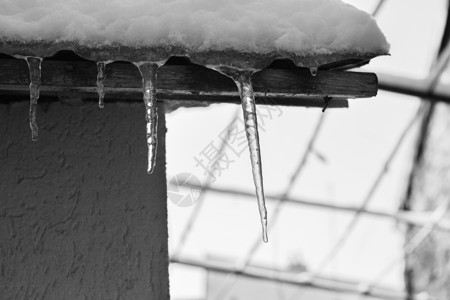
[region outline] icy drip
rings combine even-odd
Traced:
[[[251,160],[253,177],[256,190],[258,205],[263,234],[263,241],[268,243],[267,226],[267,212],[265,202],[263,183],[262,169],[260,149],[256,110],[255,99],[251,81],[252,71],[239,71],[233,78],[238,87],[241,99],[246,133],[250,152],[250,158]]]
[[[104,89],[104,81],[106,78],[105,68],[106,66],[109,62],[105,61],[99,61],[101,62],[97,62],[97,90],[99,98],[99,106],[100,108],[104,108],[104,98],[105,94]]]
[[[39,96],[40,91],[41,71],[41,66],[42,58],[34,57],[25,57],[29,68],[30,78],[30,103],[29,116],[29,120],[32,136],[32,140],[36,141],[38,137],[38,128],[36,119],[37,109],[37,103]]]
[[[312,76],[316,76],[318,71],[318,67],[310,67],[310,72]]]
[[[142,77],[143,91],[143,97],[145,105],[146,111],[146,122],[147,120],[146,132],[148,151],[148,166],[147,171],[150,175],[153,171],[155,166],[156,159],[157,143],[157,129],[158,119],[157,112],[156,89],[156,83],[157,71],[159,67],[159,63],[144,62],[146,63],[134,63],[138,67]]]

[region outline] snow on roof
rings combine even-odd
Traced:
[[[105,46],[117,44],[133,47],[180,46],[191,52],[231,50],[264,54],[272,52],[282,51],[302,55],[326,55],[334,53],[379,54],[388,54],[389,44],[373,18],[368,14],[338,0],[209,0],[86,0],[2,0],[0,4],[0,40],[7,41],[36,42],[73,42],[91,47]]]

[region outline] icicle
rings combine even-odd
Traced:
[[[263,180],[261,159],[256,109],[255,100],[251,79],[253,71],[249,70],[241,70],[228,67],[219,67],[209,66],[212,68],[232,78],[235,82],[239,90],[242,104],[246,134],[248,142],[254,182],[256,190],[259,211],[262,228],[263,241],[268,243],[267,224],[267,211],[265,205],[265,200],[263,184]]]
[[[146,132],[148,151],[148,166],[147,171],[150,175],[153,171],[155,166],[156,159],[157,143],[157,131],[158,119],[157,112],[156,89],[156,83],[157,71],[160,65],[161,64],[149,62],[134,63],[138,67],[142,77],[143,91],[143,97],[145,105],[146,111],[146,119],[147,123]]]
[[[256,110],[255,99],[251,79],[252,72],[248,71],[241,71],[239,76],[235,81],[239,89],[242,104],[244,119],[246,134],[249,146],[252,170],[256,191],[261,222],[263,233],[263,241],[268,243],[267,228],[267,211],[265,205],[265,201],[263,185],[262,167],[260,149]]]
[[[99,98],[99,108],[104,108],[104,98],[105,94],[104,89],[104,81],[106,77],[105,70],[105,66],[106,66],[105,62],[101,61],[102,62],[97,62],[97,90]]]
[[[318,67],[310,67],[310,72],[312,76],[316,76],[318,71]]]
[[[38,137],[38,128],[36,119],[37,101],[39,97],[40,90],[41,72],[41,66],[42,58],[34,57],[25,57],[29,68],[30,78],[30,98],[29,121],[32,134],[32,140],[36,141]]]
[[[107,61],[101,61],[97,62],[97,90],[99,98],[99,106],[100,108],[104,108],[104,98],[105,94],[104,89],[104,81],[106,78],[106,74],[105,70],[106,66],[107,65],[113,62],[114,61],[109,60]]]

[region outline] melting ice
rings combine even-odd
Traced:
[[[267,229],[267,211],[265,205],[261,159],[258,129],[257,124],[257,120],[255,100],[251,80],[251,72],[247,73],[242,73],[239,79],[236,83],[238,86],[241,98],[243,111],[246,134],[249,146],[253,176],[256,189],[259,210],[263,232],[263,238],[264,242],[268,242]]]
[[[39,97],[40,90],[41,72],[41,66],[42,58],[34,57],[25,57],[29,68],[30,78],[30,103],[29,116],[29,120],[32,136],[32,140],[36,141],[38,137],[38,128],[36,119],[37,107],[37,101]]]
[[[237,86],[240,94],[243,112],[246,135],[249,147],[254,182],[256,190],[259,211],[262,228],[263,241],[268,243],[267,226],[267,212],[265,204],[262,169],[257,119],[255,99],[251,78],[253,71],[249,70],[240,70],[228,67],[211,67],[214,69],[233,79]]]
[[[100,108],[104,108],[104,98],[105,94],[104,89],[104,80],[106,79],[106,75],[105,71],[106,65],[110,62],[104,61],[99,61],[101,62],[97,62],[97,90],[99,98],[99,106]]]
[[[142,77],[143,93],[143,97],[145,105],[147,126],[146,127],[146,137],[148,149],[148,164],[147,171],[150,175],[153,171],[155,166],[156,161],[157,141],[157,133],[158,117],[157,112],[156,89],[156,84],[157,72],[160,65],[159,63],[145,62],[133,63],[138,67]]]

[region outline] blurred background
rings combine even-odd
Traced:
[[[374,72],[378,75],[380,88],[376,98],[351,100],[349,109],[329,109],[324,112],[317,108],[258,106],[258,112],[264,179],[269,226],[269,243],[263,243],[247,144],[237,133],[242,127],[241,106],[229,104],[212,105],[204,108],[181,108],[167,115],[167,158],[170,266],[170,293],[173,300],[310,299],[450,299],[450,285],[447,266],[450,259],[450,223],[447,214],[447,203],[450,197],[450,111],[446,103],[450,102],[450,72],[447,65],[450,51],[447,46],[449,32],[447,0],[344,0],[374,16],[391,45],[391,56],[374,58],[368,65],[354,71]],[[182,182],[200,187],[182,187]]]

